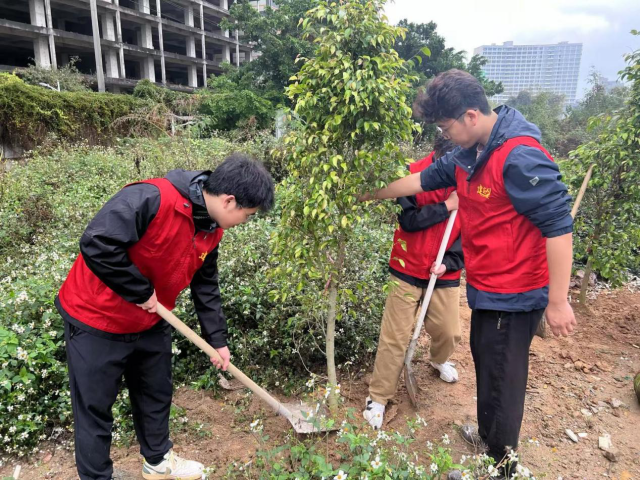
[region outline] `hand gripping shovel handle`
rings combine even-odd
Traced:
[[[405,357],[405,365],[410,365],[415,352],[418,338],[419,338],[426,314],[435,286],[437,275],[431,274],[428,286],[423,298],[420,312],[413,336]],[[446,251],[458,210],[453,210],[450,214],[442,242],[441,243],[435,262],[436,268],[439,267]]]
[[[222,360],[217,351],[172,313],[158,302],[157,307],[157,313],[183,335],[210,357]],[[254,382],[235,366],[230,363],[227,370],[238,380],[273,408],[276,413],[287,418],[292,424],[295,420],[291,411],[284,407],[282,404]]]

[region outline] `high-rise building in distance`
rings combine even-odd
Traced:
[[[525,90],[534,93],[546,91],[564,95],[566,104],[575,103],[578,83],[582,50],[582,43],[561,42],[556,44],[522,45],[515,45],[511,40],[500,45],[484,45],[474,49],[474,54],[484,56],[488,61],[483,70],[487,78],[494,81],[503,82],[504,92],[493,97],[496,102],[501,103]]]

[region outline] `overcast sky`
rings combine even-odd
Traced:
[[[385,10],[391,24],[405,18],[414,23],[426,23],[433,20],[438,26],[437,30],[445,39],[447,45],[472,54],[474,48],[483,45],[513,40],[515,44],[552,43],[563,41],[583,43],[583,48],[579,86],[579,98],[586,86],[586,79],[592,65],[608,79],[617,79],[617,72],[624,67],[623,55],[640,47],[640,38],[628,34],[633,29],[640,30],[640,0],[459,0],[439,1],[417,0],[390,0]]]

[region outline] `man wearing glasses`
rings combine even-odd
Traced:
[[[572,220],[569,207],[570,199],[556,164],[540,143],[540,130],[514,109],[504,105],[491,111],[481,84],[471,74],[458,70],[450,70],[437,76],[416,101],[417,113],[426,121],[436,123],[443,135],[459,146],[421,172],[404,177],[376,193],[363,196],[361,200],[394,198],[454,186],[458,194],[462,242],[467,278],[467,298],[472,311],[470,344],[476,370],[478,428],[462,429],[466,440],[485,444],[490,455],[499,463],[511,449],[516,450],[523,416],[530,344],[545,310],[548,326],[555,335],[569,336],[577,323],[567,298],[572,262]]]

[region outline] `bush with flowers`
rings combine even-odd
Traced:
[[[327,394],[333,388],[327,385],[319,394],[316,390],[309,397],[310,402],[315,398],[315,408],[306,418],[317,427],[334,430],[336,425],[341,425],[336,434],[329,433],[305,438],[289,437],[287,442],[274,448],[267,448],[269,437],[265,434],[261,418],[255,418],[248,428],[262,447],[250,462],[232,462],[228,467],[224,477],[230,479],[267,479],[290,480],[314,479],[337,480],[382,480],[409,479],[438,480],[443,479],[454,470],[459,470],[459,478],[464,480],[497,478],[501,476],[499,469],[504,468],[509,479],[534,478],[528,468],[518,463],[518,455],[513,451],[497,466],[486,454],[462,456],[455,462],[452,441],[446,433],[436,442],[418,440],[420,430],[428,431],[428,423],[419,416],[408,419],[403,434],[399,431],[372,430],[369,425],[360,419],[359,412],[341,409],[339,414],[344,418],[341,423],[325,415]],[[307,385],[315,389],[315,377]],[[333,387],[339,394],[340,387]]]
[[[212,168],[231,151],[245,151],[255,155],[264,151],[264,142],[238,144],[220,138],[206,139],[175,138],[158,140],[124,140],[116,147],[61,146],[50,151],[36,152],[26,162],[14,165],[0,176],[0,367],[0,460],[8,455],[24,456],[33,453],[40,440],[71,438],[71,412],[63,338],[63,323],[53,304],[54,297],[78,253],[78,240],[87,223],[109,197],[125,184],[138,179],[162,175],[172,168],[201,169]],[[312,369],[324,363],[322,346],[323,333],[315,318],[316,306],[327,299],[320,284],[316,297],[299,298],[294,291],[286,301],[272,302],[268,293],[276,287],[266,273],[273,267],[268,242],[280,212],[276,211],[225,233],[220,255],[220,272],[224,309],[230,325],[230,343],[236,364],[267,385],[278,386],[287,392],[302,385],[305,367]],[[358,254],[349,260],[349,281],[344,285],[350,299],[341,312],[337,335],[338,360],[342,363],[362,364],[375,349],[383,299],[382,290],[387,279],[386,262],[393,224],[381,222],[377,227],[361,228],[354,239],[359,243]],[[206,357],[185,339],[174,333],[174,377],[177,384],[193,382],[200,386],[216,387],[217,378]],[[116,442],[129,442],[131,429],[128,400],[124,391],[114,409],[115,423],[114,438]],[[197,321],[189,295],[186,291],[179,299],[175,313],[197,330]]]

